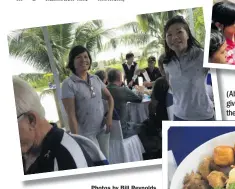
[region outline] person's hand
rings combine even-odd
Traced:
[[[151,87],[152,86],[152,82],[144,81],[143,84],[145,87]]]
[[[106,133],[110,133],[112,125],[112,118],[113,117],[109,116],[106,118]]]
[[[135,74],[138,75],[143,74],[145,71],[145,69],[139,69],[137,70],[136,70]]]
[[[144,86],[135,86],[136,91],[141,94],[143,94],[145,89]]]
[[[131,87],[133,84],[133,80],[129,82],[128,87]]]
[[[152,90],[146,90],[145,93],[146,94],[150,96],[151,96],[152,92]]]

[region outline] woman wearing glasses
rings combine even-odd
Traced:
[[[87,49],[82,46],[75,46],[70,50],[69,57],[68,68],[72,71],[72,75],[68,78],[63,81],[62,88],[62,99],[66,112],[67,112],[70,129],[73,134],[77,134],[82,135],[94,141],[100,148],[108,160],[109,148],[109,133],[112,123],[112,116],[114,104],[113,99],[111,95],[104,84],[99,78],[98,76],[89,74],[88,71],[90,69],[92,61],[91,56]],[[109,110],[108,111],[105,119],[104,120],[105,115],[103,103],[102,96],[108,101]]]

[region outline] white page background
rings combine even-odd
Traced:
[[[20,149],[18,132],[11,78],[10,71],[11,67],[8,63],[8,52],[7,35],[10,30],[33,27],[47,25],[58,24],[97,19],[126,17],[128,15],[134,15],[142,13],[147,13],[164,11],[188,8],[206,6],[211,3],[204,0],[166,0],[162,1],[156,0],[125,0],[125,2],[100,2],[97,0],[89,0],[86,2],[73,1],[75,2],[48,2],[44,0],[24,0],[21,2],[14,0],[8,0],[6,1],[1,1],[0,11],[1,27],[0,31],[1,61],[1,71],[0,78],[1,82],[0,103],[0,122],[1,126],[0,139],[0,182],[0,188],[12,188],[17,189],[28,188],[32,189],[41,188],[47,189],[51,188],[62,189],[89,189],[92,185],[101,186],[113,186],[128,185],[143,186],[147,187],[153,185],[160,189],[162,186],[162,177],[161,166],[154,166],[142,168],[136,168],[125,170],[120,170],[63,177],[38,181],[32,181],[26,184],[21,182],[22,172],[22,164],[20,156]],[[204,9],[205,13],[211,10]]]

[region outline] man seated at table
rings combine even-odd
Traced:
[[[152,89],[152,82],[153,82],[160,77],[161,77],[161,74],[158,68],[154,66],[156,65],[156,58],[154,56],[150,56],[148,59],[148,67],[142,70],[138,70],[136,71],[138,74],[138,71],[140,72],[140,76],[143,77],[144,82],[144,86],[148,88],[148,89]]]
[[[114,101],[114,107],[118,114],[119,114],[123,132],[124,139],[125,138],[137,133],[134,130],[130,129],[131,128],[130,127],[135,128],[138,124],[128,122],[127,111],[126,106],[127,102],[140,103],[141,103],[144,95],[143,96],[143,91],[141,91],[141,89],[135,93],[128,88],[126,87],[121,87],[122,81],[122,74],[119,70],[115,69],[111,69],[108,73],[108,82],[107,89],[109,90],[113,97]],[[127,127],[129,127],[129,128],[128,130]]]
[[[56,124],[50,124],[45,118],[45,111],[41,103],[37,93],[28,83],[17,77],[13,77],[13,83],[17,115],[18,125],[23,163],[24,170],[24,174],[31,174],[64,170],[87,167],[108,164],[108,163],[104,156],[95,144],[87,138],[80,136],[67,134],[64,130],[57,127]]]

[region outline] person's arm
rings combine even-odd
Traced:
[[[169,88],[171,88],[169,80],[169,72],[167,71],[165,65],[164,67],[165,77],[169,86]]]
[[[69,126],[71,133],[76,134],[78,134],[78,121],[76,116],[75,103],[75,93],[73,89],[69,84],[69,80],[68,79],[64,81],[62,85],[62,101],[66,112],[68,117]]]
[[[127,88],[125,88],[124,87],[122,96],[124,97],[126,102],[131,102],[138,103],[142,102],[143,96],[143,94],[139,93],[138,95],[134,93],[134,92]]]
[[[125,71],[123,65],[122,66],[123,79],[125,80]],[[124,82],[124,81],[123,80],[123,82]]]
[[[137,63],[134,71],[134,75],[138,75],[137,72],[139,69],[139,68]]]
[[[138,70],[138,65],[137,63],[134,71],[134,74],[132,78],[132,79],[128,84],[129,87],[133,86],[133,84],[138,77],[138,73],[139,69]]]
[[[105,87],[106,88],[102,88],[102,92],[105,98],[107,99],[108,103],[108,110],[106,122],[107,130],[107,132],[111,132],[110,131],[112,124],[113,111],[114,107],[114,101],[112,96],[108,89]]]
[[[154,85],[155,81],[149,82],[148,81],[144,81],[143,84],[145,87],[152,87]]]
[[[78,131],[78,121],[76,117],[75,108],[75,98],[66,98],[62,99],[63,104],[65,108],[68,118],[68,119],[70,130],[72,134],[79,134]]]

